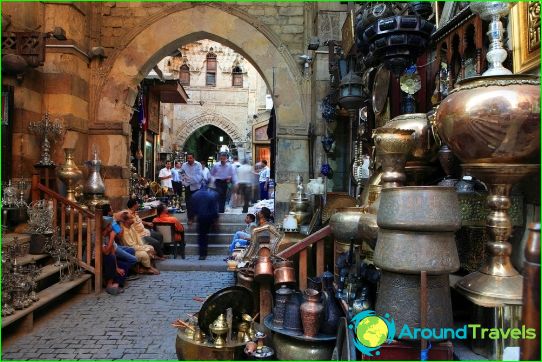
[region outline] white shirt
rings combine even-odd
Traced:
[[[210,181],[210,172],[208,168],[206,167],[202,169],[202,184],[204,183],[206,186]]]
[[[165,167],[161,169],[158,176],[159,178],[163,177],[170,176],[172,175],[171,170]],[[160,182],[161,182],[161,186],[165,187],[172,188],[172,179],[170,178],[166,178],[168,179],[161,179]]]
[[[202,171],[202,165],[197,161],[193,161],[195,162],[191,165],[187,162],[183,163],[181,170],[184,171],[184,175],[181,171],[182,182],[185,187],[189,187],[191,191],[199,190],[200,189],[203,176]]]
[[[260,171],[259,176],[259,182],[267,182],[270,177],[270,168],[267,166],[266,166]]]
[[[239,183],[245,183],[249,184],[253,183],[254,177],[253,171],[251,166],[247,164],[244,164],[237,168],[237,179]]]

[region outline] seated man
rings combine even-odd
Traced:
[[[229,249],[230,255],[234,250],[236,248],[245,248],[249,245],[251,237],[252,229],[256,227],[255,219],[256,221],[255,215],[248,213],[245,218],[246,226],[244,230],[235,232],[231,243]]]
[[[152,246],[144,244],[141,238],[133,227],[134,222],[134,218],[130,216],[127,212],[122,212],[118,215],[115,218],[122,227],[122,231],[119,235],[124,245],[131,247],[135,250],[135,256],[137,260],[143,267],[143,269],[139,271],[145,274],[161,274],[158,270],[151,265],[151,259],[155,258],[155,252]]]
[[[184,231],[184,227],[178,219],[168,214],[168,209],[164,204],[160,203],[157,207],[157,217],[153,218],[153,223],[157,222],[161,222],[172,223],[175,225],[175,240],[180,244],[181,248],[180,254],[182,259],[185,259],[185,243],[183,239]]]
[[[110,294],[115,295],[123,291],[124,283],[130,269],[136,262],[135,256],[129,261],[120,259],[116,257],[116,250],[121,247],[117,245],[114,240],[117,234],[113,229],[112,224],[113,218],[108,216],[103,217],[102,228],[102,237],[103,241],[102,248],[102,255],[103,277],[106,284],[106,292]]]
[[[130,216],[134,218],[134,222],[133,227],[144,243],[152,246],[156,253],[158,259],[163,259],[164,254],[163,251],[163,237],[160,233],[153,230],[152,229],[153,226],[151,222],[147,222],[142,220],[139,216],[137,212],[141,206],[141,202],[136,199],[130,199],[127,203],[127,207],[126,211],[128,212]]]

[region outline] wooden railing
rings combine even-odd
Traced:
[[[306,289],[307,284],[308,254],[308,248],[315,244],[316,244],[316,275],[321,275],[324,271],[324,258],[325,238],[331,234],[331,227],[328,225],[323,228],[277,254],[277,256],[285,259],[289,259],[299,253],[299,258],[298,283],[300,290]]]
[[[43,199],[49,200],[52,204],[53,214],[53,229],[60,227],[60,236],[65,240],[67,231],[69,242],[77,244],[77,259],[80,266],[94,275],[95,283],[95,292],[100,293],[102,289],[102,279],[101,232],[102,211],[98,208],[92,213],[40,183],[40,175],[32,175],[32,201]],[[84,244],[86,248],[85,257],[83,261],[83,248]],[[92,264],[93,250],[95,254],[94,267]],[[82,233],[86,222],[86,234]]]

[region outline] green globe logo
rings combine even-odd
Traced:
[[[385,321],[381,318],[377,316],[370,316],[363,319],[358,325],[356,329],[356,333],[357,337],[362,344],[368,347],[372,348],[377,347],[383,344],[386,340],[389,332],[388,327]]]
[[[377,350],[385,343],[391,343],[395,335],[395,324],[387,312],[383,317],[376,315],[374,311],[370,310],[366,310],[353,317],[348,327],[355,332],[354,343],[357,349],[367,356],[380,355],[380,351]]]

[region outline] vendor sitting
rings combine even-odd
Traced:
[[[234,233],[232,241],[229,248],[230,255],[234,250],[236,248],[244,248],[248,247],[251,238],[252,230],[257,226],[255,222],[256,218],[254,214],[247,213],[245,220],[246,226],[244,230],[241,230]]]
[[[184,227],[180,221],[176,217],[169,215],[167,207],[161,203],[156,208],[157,213],[157,217],[153,218],[153,223],[171,223],[175,225],[175,241],[177,241],[181,247],[181,251],[180,254],[182,259],[185,259],[185,248],[186,244],[184,238]]]

